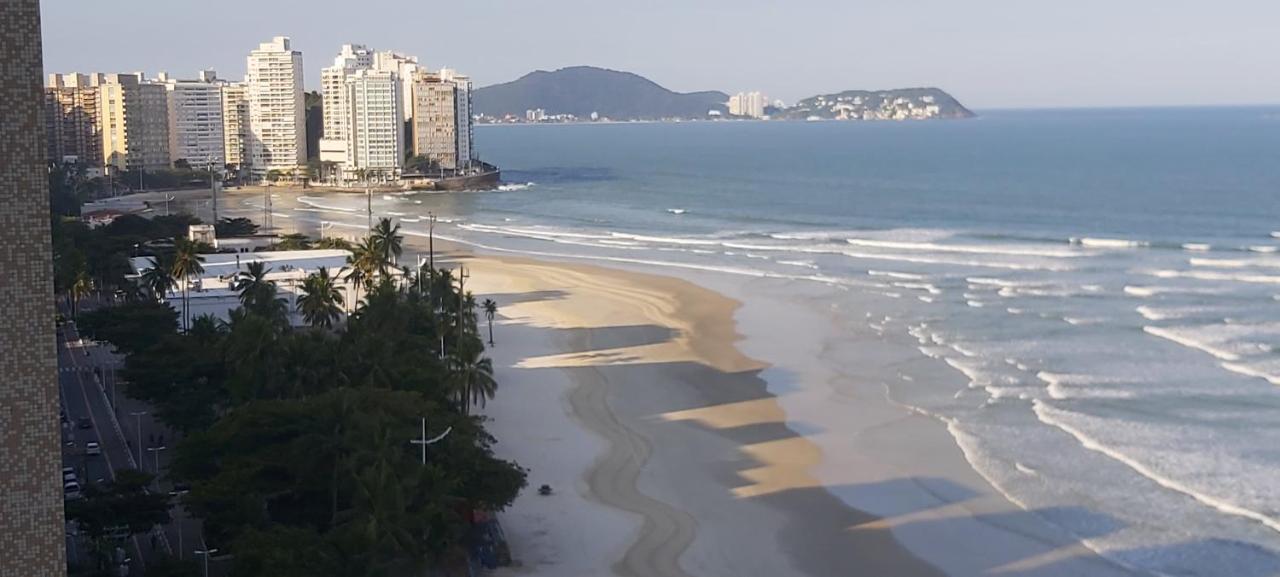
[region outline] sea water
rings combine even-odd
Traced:
[[[507,185],[495,193],[442,195],[428,203],[459,218],[436,232],[495,249],[660,267],[840,287],[826,299],[858,291],[895,299],[892,318],[870,312],[878,331],[916,342],[921,355],[943,360],[968,382],[960,387],[905,380],[888,391],[893,400],[943,419],[973,466],[1008,497],[1124,565],[1155,574],[1261,576],[1280,571],[1280,244],[1280,110],[1206,109],[992,112],[974,120],[912,123],[715,123],[483,127],[475,141],[484,158],[503,167]],[[314,210],[362,210],[361,202],[311,199]],[[407,196],[384,201],[374,210],[426,211]]]

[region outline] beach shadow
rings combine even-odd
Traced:
[[[513,305],[537,302],[545,302],[550,301],[563,300],[569,296],[569,292],[561,290],[545,290],[543,291],[538,291],[514,293],[492,293],[484,295],[485,298],[489,298],[493,300],[501,306]]]

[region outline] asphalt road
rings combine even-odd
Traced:
[[[73,323],[61,326],[59,340],[59,379],[67,422],[62,428],[64,441],[63,455],[64,465],[75,468],[81,483],[110,481],[118,469],[134,468],[158,475],[153,490],[171,493],[172,487],[165,475],[171,456],[170,449],[177,443],[177,436],[154,418],[154,411],[146,404],[127,397],[118,382],[117,372],[124,360],[106,343],[81,342]],[[196,558],[193,552],[204,548],[200,521],[187,515],[181,506],[175,505],[170,512],[173,519],[162,531],[135,536],[130,541],[131,575],[140,575],[146,562],[163,555],[173,555],[189,559]],[[87,542],[74,536],[74,524],[68,523],[68,552],[72,559],[84,560]],[[86,442],[97,441],[103,451],[100,456],[85,455]],[[88,418],[93,426],[88,429],[78,428],[80,418]],[[216,556],[210,570],[218,564]]]

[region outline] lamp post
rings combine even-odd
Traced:
[[[431,270],[432,280],[434,277],[435,268],[434,265],[434,225],[437,219],[433,212],[428,212],[429,224],[429,265]]]
[[[158,477],[160,471],[159,462],[159,452],[166,449],[166,446],[161,446],[157,447],[151,447],[146,450],[153,453],[154,457],[154,471]]]
[[[192,552],[197,555],[201,555],[204,559],[203,566],[203,573],[204,577],[208,577],[208,567],[209,557],[213,554],[219,551],[216,548],[212,549],[196,550]]]
[[[138,441],[138,464],[141,470],[146,468],[143,460],[143,446],[141,442],[141,429],[140,420],[141,416],[149,414],[143,410],[129,413],[136,418],[136,429]]]
[[[421,449],[421,464],[425,466],[428,446],[436,443],[442,440],[450,434],[452,430],[451,426],[435,438],[429,439],[426,436],[425,417],[421,417],[421,435],[419,439],[414,439],[410,440],[411,444],[419,445]]]

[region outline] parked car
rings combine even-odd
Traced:
[[[77,425],[79,429],[93,429],[93,423],[91,419],[87,417],[82,417],[77,420]]]
[[[71,481],[64,484],[64,499],[79,499],[82,495],[80,485],[75,481]]]
[[[63,471],[63,476],[64,484],[71,482],[78,482],[77,476],[75,472],[72,468],[65,468]]]
[[[98,442],[91,441],[86,443],[85,448],[85,454],[89,456],[97,456],[101,455],[101,449]]]

